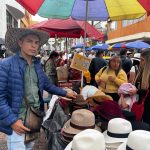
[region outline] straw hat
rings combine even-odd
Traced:
[[[63,132],[61,133],[69,134],[73,136],[76,134],[77,134],[83,130],[88,129],[93,129],[100,130],[95,124],[95,118],[94,113],[88,110],[84,109],[77,109],[79,110],[75,110],[72,114],[71,119],[67,121],[64,125],[62,129]]]
[[[108,127],[107,130],[103,132],[103,134],[105,138],[105,142],[107,143],[111,143],[126,142],[127,140],[127,138],[129,134],[132,130],[132,126],[130,122],[124,119],[120,118],[113,118],[115,119],[111,119],[108,123]]]
[[[133,131],[129,134],[127,142],[124,143],[119,146],[117,150],[125,150],[129,149],[134,150],[150,150],[150,132],[142,130],[136,130],[134,131]]]
[[[83,97],[85,100],[89,97],[93,96],[99,89],[94,86],[90,85],[86,85],[86,86],[82,88],[81,93],[82,96],[83,94]]]
[[[100,102],[107,100],[113,100],[111,96],[107,95],[103,92],[100,90],[98,90],[94,95],[87,98],[87,100],[91,105],[95,106],[100,104]]]
[[[72,100],[72,103],[76,105],[80,105],[78,106],[82,105],[86,105],[87,103],[86,99],[85,101],[82,95],[78,94],[77,94],[75,99]]]
[[[49,34],[47,32],[34,29],[20,28],[11,28],[7,29],[7,31],[5,37],[5,43],[7,48],[13,52],[17,52],[20,48],[18,44],[19,39],[20,39],[24,36],[29,34],[33,34],[38,36],[40,40],[40,46],[44,45],[48,40],[49,38]]]
[[[67,145],[68,146],[64,149],[67,150],[106,150],[105,142],[103,134],[101,132],[91,129],[87,129],[74,136],[74,137],[72,142]]]
[[[133,58],[131,59],[134,60],[140,61],[140,59],[141,53],[135,53]]]

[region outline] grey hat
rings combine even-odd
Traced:
[[[22,28],[9,28],[6,33],[5,36],[5,43],[7,48],[13,52],[17,52],[19,49],[18,41],[24,36],[29,34],[33,34],[37,35],[40,39],[40,46],[44,45],[48,40],[49,38],[49,34],[47,32],[34,29]]]

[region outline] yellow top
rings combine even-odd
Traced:
[[[120,85],[121,86],[123,83],[127,83],[127,76],[125,72],[121,69],[116,77],[115,71],[108,68],[106,68],[102,73],[103,68],[96,74],[95,79],[96,81],[100,79],[105,82],[101,82],[99,85],[99,90],[100,88],[103,92],[108,93],[118,93],[118,89]],[[113,81],[109,81],[108,78],[110,76],[115,77],[114,83]]]

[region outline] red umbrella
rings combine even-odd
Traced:
[[[146,11],[147,9],[147,14],[150,15],[150,0],[138,0],[139,3],[143,6]]]
[[[65,20],[59,19],[51,19],[32,25],[32,29],[33,28],[46,31],[49,33],[51,38],[58,37],[62,37],[77,38],[84,37],[84,33],[85,21],[77,21],[70,18]],[[91,25],[87,22],[86,23],[86,37],[89,37],[96,40],[103,40],[101,39],[105,36],[103,34],[98,31],[95,27]]]

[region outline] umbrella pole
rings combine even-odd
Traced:
[[[88,0],[86,0],[86,11],[85,18],[84,31],[84,47],[83,48],[84,52],[83,53],[85,57],[85,51],[86,53],[85,47],[86,49],[86,26],[87,22],[88,10]],[[81,89],[83,86],[83,73],[82,71],[81,82]]]
[[[66,52],[67,60],[68,62],[68,41],[66,36],[66,41],[65,44],[66,42],[65,48],[66,46]]]

